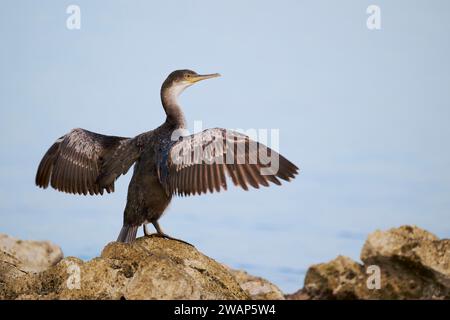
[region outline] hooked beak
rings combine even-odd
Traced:
[[[219,77],[222,76],[218,73],[213,73],[215,74],[198,75],[194,76],[189,80],[193,83],[197,83],[196,82],[208,79]]]

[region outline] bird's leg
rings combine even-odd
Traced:
[[[144,235],[146,236],[150,236],[152,235],[148,232],[147,227],[147,226],[144,222],[143,227]]]
[[[168,239],[173,240],[180,242],[181,242],[190,246],[194,247],[193,245],[185,241],[175,238],[172,237],[163,232],[158,222],[157,221],[153,222],[152,222],[157,232],[157,233],[153,235]]]
[[[147,224],[143,224],[143,226],[144,236],[149,237],[164,237],[161,234],[157,233],[150,233],[147,228]]]
[[[143,224],[143,229],[145,238],[146,237],[161,237],[163,236],[158,233],[150,233],[147,228],[147,224]]]

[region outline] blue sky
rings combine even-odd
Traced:
[[[165,120],[159,97],[160,86],[167,74],[176,69],[189,68],[201,73],[220,72],[224,77],[192,86],[180,97],[190,128],[197,119],[207,127],[280,129],[280,151],[302,169],[301,175],[290,184],[251,192],[236,190],[209,196],[175,199],[161,223],[167,232],[195,244],[201,251],[218,260],[268,278],[288,292],[301,288],[305,270],[310,264],[327,261],[342,253],[356,259],[368,232],[408,224],[416,224],[442,237],[450,237],[450,152],[448,146],[450,135],[450,41],[450,3],[446,1],[208,1],[2,1],[0,13],[0,126],[0,231],[25,239],[48,239],[62,246],[65,254],[89,258],[99,254],[104,245],[118,237],[130,174],[118,181],[115,194],[99,197],[81,197],[35,188],[34,183],[35,170],[42,156],[54,140],[72,128],[80,127],[104,134],[132,136],[156,127]],[[366,7],[375,3],[381,7],[381,30],[371,31],[366,28]],[[72,3],[81,7],[81,30],[68,30],[66,9]]]

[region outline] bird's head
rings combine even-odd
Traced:
[[[171,96],[176,97],[188,87],[199,81],[217,77],[221,76],[218,73],[201,75],[191,70],[184,69],[186,70],[177,70],[171,73],[164,82],[162,86],[162,91],[167,93]]]

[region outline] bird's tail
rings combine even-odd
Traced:
[[[129,243],[133,242],[136,238],[137,232],[139,226],[122,225],[124,226],[122,228],[117,239],[117,242]]]

